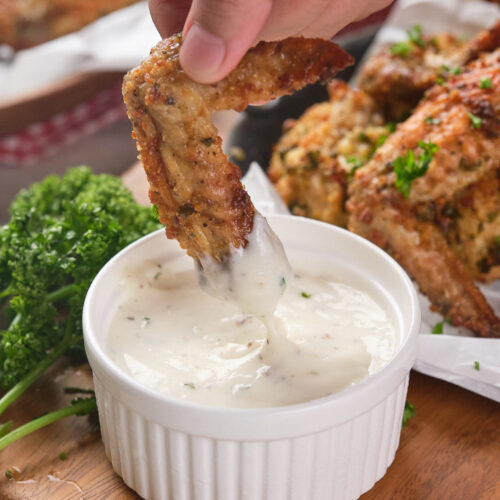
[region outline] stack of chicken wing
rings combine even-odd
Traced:
[[[500,337],[500,321],[474,282],[490,282],[500,278],[500,24],[467,43],[448,34],[426,37],[418,25],[409,31],[407,40],[384,48],[367,61],[358,77],[358,91],[339,81],[331,85],[329,102],[314,106],[295,122],[286,124],[287,129],[275,148],[269,170],[270,177],[293,213],[312,217],[346,227],[376,243],[399,261],[431,301],[433,309],[450,319],[453,325],[466,327],[477,335],[487,337]]]

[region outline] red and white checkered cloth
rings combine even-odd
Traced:
[[[44,156],[53,154],[63,146],[75,143],[85,136],[93,134],[104,127],[125,118],[126,113],[121,92],[121,83],[98,93],[93,97],[69,110],[55,115],[46,121],[31,124],[26,128],[16,133],[0,136],[0,164],[17,165],[31,165]]]
[[[104,127],[125,118],[126,114],[121,92],[121,84],[102,91],[92,98],[65,112],[55,115],[46,121],[32,124],[23,130],[12,134],[0,136],[0,164],[17,165],[27,165],[35,163],[42,157],[56,153],[63,146],[75,143],[84,137],[95,133]],[[374,27],[381,24],[389,14],[390,6],[360,22],[351,24],[338,34],[341,35],[354,33],[370,26]]]

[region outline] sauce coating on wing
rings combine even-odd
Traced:
[[[245,247],[252,229],[255,210],[249,197],[239,180],[241,173],[222,151],[222,142],[211,120],[211,111],[233,109],[241,111],[251,102],[270,100],[292,92],[319,79],[328,79],[353,62],[352,57],[332,42],[313,39],[292,38],[279,42],[262,42],[248,52],[234,71],[217,84],[200,84],[191,80],[182,70],[178,56],[182,40],[179,35],[164,40],[152,49],[150,57],[126,75],[123,87],[124,98],[142,160],[150,185],[150,199],[157,206],[161,223],[165,224],[168,238],[176,238],[190,256],[198,259],[206,254],[221,262],[229,255],[231,248]]]

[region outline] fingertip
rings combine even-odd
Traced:
[[[272,2],[268,0],[254,0],[250,3],[245,0],[235,1],[231,9],[222,0],[193,0],[192,6],[187,18],[183,32],[184,41],[180,51],[180,62],[183,69],[192,79],[201,83],[214,83],[224,78],[235,68],[247,51],[255,41],[270,11]]]
[[[201,83],[213,83],[221,78],[221,71],[226,54],[226,43],[220,38],[206,30],[195,22],[188,29],[183,41],[179,56],[181,66],[188,76],[194,80]]]
[[[165,38],[181,31],[189,11],[191,3],[191,0],[148,0],[149,9],[153,21],[162,38]]]

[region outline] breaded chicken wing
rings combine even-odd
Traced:
[[[500,321],[473,282],[475,262],[469,263],[467,257],[474,254],[460,241],[470,235],[470,220],[484,219],[483,228],[476,237],[485,238],[479,246],[493,249],[484,258],[492,277],[497,275],[500,228],[498,179],[500,174],[500,48],[489,54],[483,54],[443,85],[434,85],[409,119],[398,127],[367,165],[356,172],[347,206],[350,213],[349,229],[370,239],[393,255],[417,281],[422,292],[428,296],[434,308],[450,318],[455,326],[464,326],[481,336],[500,337]]]
[[[334,80],[330,87],[330,101],[314,105],[297,120],[286,123],[287,130],[274,148],[268,172],[270,178],[288,207],[294,214],[313,218],[345,227],[347,223],[347,214],[344,207],[347,185],[355,169],[364,164],[388,133],[374,101],[363,92],[352,89],[344,81]]]
[[[222,151],[221,140],[211,120],[211,112],[217,110],[243,110],[249,103],[273,99],[296,90],[319,79],[328,79],[353,62],[352,58],[338,46],[328,41],[294,38],[278,42],[260,43],[248,52],[234,71],[219,83],[209,85],[194,82],[182,71],[178,56],[182,41],[180,36],[174,36],[159,43],[144,62],[126,75],[123,88],[124,97],[142,161],[150,183],[150,200],[157,206],[161,222],[165,224],[168,237],[177,239],[190,256],[200,259],[206,254],[221,262],[228,256],[231,248],[245,247],[252,229],[255,210],[248,195],[239,181],[241,173]]]
[[[459,72],[462,66],[477,57],[479,53],[493,50],[500,46],[500,22],[491,29],[484,31],[467,43],[448,33],[439,34],[433,37],[422,34],[418,25],[408,32],[408,40],[383,47],[366,61],[357,78],[358,87],[374,98],[383,108],[388,119],[398,120],[407,117],[423,96],[425,91],[438,81],[444,82],[451,76]]]

